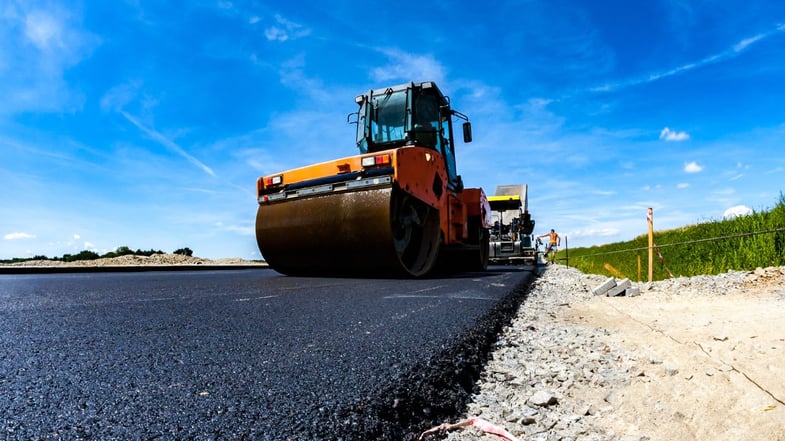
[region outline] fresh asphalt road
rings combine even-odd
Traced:
[[[424,403],[440,394],[417,389],[456,389],[444,396],[466,396],[471,388],[465,377],[467,368],[473,375],[483,359],[462,346],[482,327],[497,326],[503,315],[512,316],[511,307],[499,310],[499,305],[513,296],[525,297],[525,284],[533,278],[532,267],[497,268],[489,272],[419,280],[317,278],[284,277],[271,270],[0,275],[0,439],[410,439],[427,424],[461,410],[460,404]]]

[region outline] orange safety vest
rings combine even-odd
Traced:
[[[550,240],[550,244],[556,244],[557,242],[558,234],[554,232],[550,233],[548,233]]]

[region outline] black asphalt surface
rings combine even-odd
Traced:
[[[488,272],[421,280],[310,278],[284,277],[269,269],[216,271],[22,275],[0,275],[0,439],[98,439],[193,439],[200,440],[237,439],[285,440],[290,439],[415,439],[422,430],[461,414],[497,334],[516,312],[534,276],[531,267],[503,268]]]

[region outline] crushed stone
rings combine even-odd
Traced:
[[[555,319],[558,309],[592,299],[594,289],[608,280],[606,276],[583,274],[579,270],[561,265],[541,267],[542,274],[534,283],[526,300],[509,326],[500,334],[473,394],[466,413],[467,417],[477,417],[500,425],[520,439],[536,441],[566,440],[603,441],[650,439],[646,433],[612,433],[600,422],[611,412],[619,397],[613,392],[626,386],[643,372],[645,360],[621,347],[611,346],[605,329],[566,323]],[[632,282],[632,286],[640,290],[641,295],[725,296],[750,288],[772,287],[785,298],[785,267],[770,267],[747,271],[735,271],[711,276],[681,277],[650,283]],[[471,428],[451,432],[441,439],[460,441],[492,439]],[[583,401],[577,391],[586,387],[608,391],[601,403]],[[667,375],[678,375],[678,368],[666,367]]]

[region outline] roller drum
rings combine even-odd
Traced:
[[[290,275],[385,275],[422,276],[430,271],[438,255],[440,231],[438,211],[392,186],[356,191],[347,191],[260,205],[257,212],[256,225],[257,242],[263,257],[272,268],[279,272]]]

